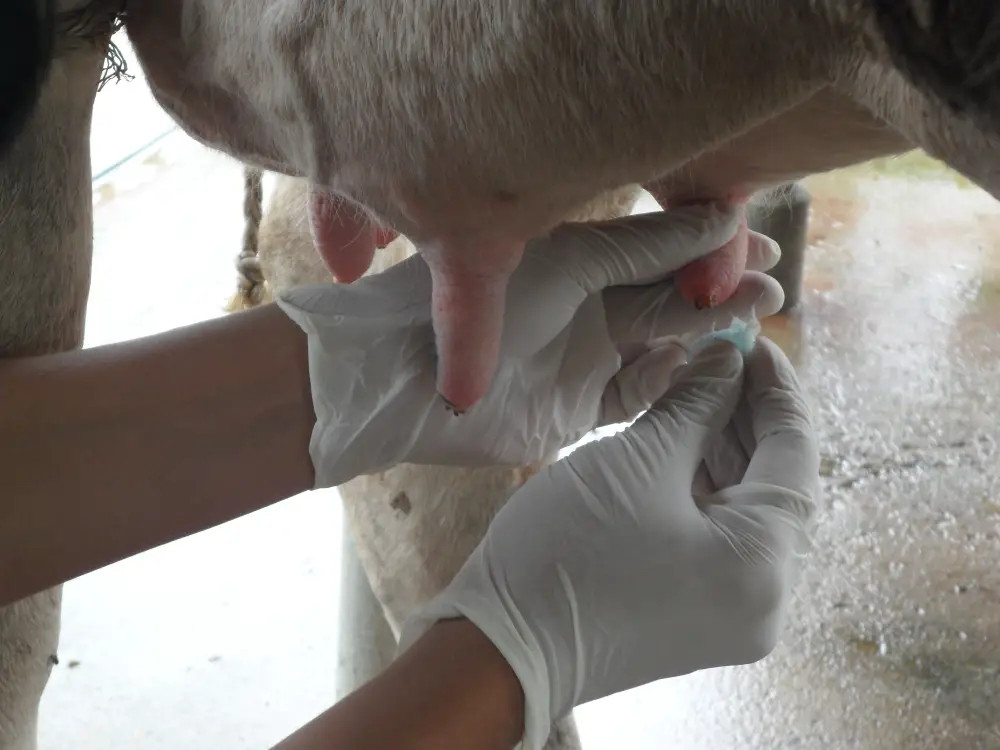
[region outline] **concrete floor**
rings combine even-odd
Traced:
[[[868,169],[812,180],[814,211],[804,305],[798,313],[769,321],[765,329],[792,355],[814,400],[822,433],[825,486],[814,553],[808,560],[784,639],[773,656],[757,666],[709,671],[639,689],[583,707],[577,714],[588,749],[770,750],[836,748],[969,750],[1000,747],[1000,476],[996,425],[1000,388],[1000,205],[939,172],[898,168]],[[313,493],[75,580],[66,586],[60,659],[43,702],[41,749],[127,747],[131,750],[268,748],[332,702],[334,687],[340,512],[335,492]],[[136,337],[220,314],[235,281],[231,262],[239,247],[241,186],[239,167],[175,133],[95,186],[96,256],[86,345]],[[126,108],[151,138],[169,126],[139,81],[101,93],[95,125],[95,172],[139,146],[119,138],[116,129]]]

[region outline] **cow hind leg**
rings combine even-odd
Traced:
[[[39,704],[52,668],[57,661],[56,656],[60,626],[61,587],[57,587],[0,608],[0,746],[5,750],[34,750],[36,744]]]
[[[39,355],[78,348],[82,343],[92,255],[92,206],[89,138],[94,103],[119,4],[109,8],[97,2],[73,12],[59,10],[55,58],[44,74],[35,107],[6,132],[13,139],[0,154],[0,358]],[[0,750],[35,750],[40,701],[57,656],[61,615],[61,585],[0,607]],[[8,504],[30,501],[5,489],[1,502]]]

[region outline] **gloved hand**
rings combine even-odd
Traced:
[[[654,681],[712,667],[753,662],[770,653],[780,632],[799,558],[806,550],[819,478],[819,455],[810,415],[790,363],[774,344],[761,337],[746,361],[730,343],[715,344],[699,353],[661,400],[623,432],[587,444],[529,480],[497,515],[487,535],[447,589],[404,625],[399,648],[404,651],[437,620],[462,616],[470,620],[494,643],[519,678],[525,692],[525,750],[542,748],[553,720],[579,704]]]
[[[562,227],[548,237],[531,242],[509,285],[499,366],[486,396],[462,416],[451,413],[436,390],[434,336],[431,324],[431,278],[424,260],[416,255],[386,271],[351,284],[304,287],[282,294],[276,302],[308,335],[310,377],[317,420],[310,447],[318,487],[330,486],[404,462],[445,465],[523,465],[545,459],[601,424],[631,420],[664,391],[672,369],[681,361],[676,348],[655,345],[663,337],[728,326],[733,316],[774,314],[784,301],[780,286],[763,272],[778,262],[778,245],[760,234],[751,238],[747,272],[737,293],[719,309],[697,311],[676,292],[670,280],[650,283],[719,247],[735,234],[738,220],[735,210],[714,206],[702,206],[597,224]]]

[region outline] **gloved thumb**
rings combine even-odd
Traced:
[[[710,203],[693,205],[667,211],[635,215],[609,221],[560,225],[545,240],[545,255],[571,275],[588,295],[608,287],[624,285],[642,285],[659,281],[693,261],[709,254],[733,239],[740,225],[740,209],[732,205]]]
[[[598,427],[630,421],[645,411],[666,393],[672,382],[676,370],[685,364],[687,354],[680,345],[669,343],[644,352],[628,364],[623,366],[607,386],[600,408]]]
[[[661,460],[670,459],[672,472],[690,472],[688,479],[693,481],[695,473],[708,450],[710,440],[721,432],[732,418],[743,389],[744,365],[743,354],[730,342],[719,342],[699,352],[689,364],[678,369],[672,387],[635,423],[636,430],[645,440],[648,447],[661,446],[666,454]]]

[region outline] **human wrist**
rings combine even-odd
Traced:
[[[273,750],[326,750],[330,748],[354,748],[358,750],[392,747],[402,750],[512,750],[520,740],[523,724],[524,697],[517,679],[504,659],[483,634],[468,620],[458,618],[438,623],[421,636],[409,651],[398,658],[382,673],[276,746]],[[387,715],[385,706],[393,707]]]
[[[473,622],[463,617],[437,621],[421,639],[422,643],[410,651],[410,655],[423,672],[424,654],[437,662],[450,657],[455,668],[465,672],[463,692],[468,695],[466,721],[478,734],[489,727],[498,747],[514,747],[521,739],[524,727],[525,697],[521,683],[511,666],[494,644]],[[442,708],[454,715],[455,704],[450,702]]]
[[[404,622],[399,639],[399,655],[403,654],[414,648],[437,627],[449,622],[466,622],[477,630],[504,662],[510,673],[515,675],[524,701],[520,741],[522,750],[539,750],[545,745],[554,719],[549,660],[534,633],[534,625],[525,619],[510,598],[496,589],[480,548],[473,555],[445,591]]]

